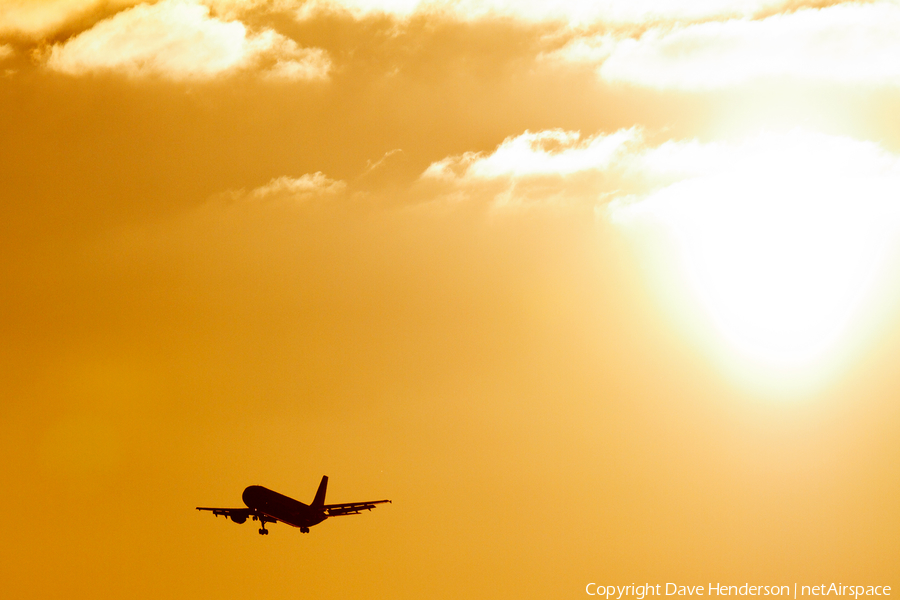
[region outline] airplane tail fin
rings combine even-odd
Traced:
[[[314,499],[310,507],[316,508],[320,508],[324,506],[326,491],[328,480],[328,476],[323,476],[323,477],[317,491]]]

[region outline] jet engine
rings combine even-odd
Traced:
[[[235,522],[235,523],[242,524],[247,521],[247,516],[245,515],[241,515],[231,514],[230,516],[231,520]]]

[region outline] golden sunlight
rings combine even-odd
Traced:
[[[837,348],[881,276],[894,237],[900,176],[896,159],[871,144],[819,134],[793,132],[787,135],[764,135],[737,146],[718,146],[718,166],[705,173],[673,184],[632,203],[612,206],[618,222],[650,221],[662,225],[672,244],[684,280],[716,331],[738,355],[754,364],[780,369],[808,368]]]
[[[8,483],[0,507],[6,515],[0,576],[6,598],[173,600],[298,597],[350,600],[544,599],[599,595],[614,585],[621,600],[660,600],[636,589],[724,590],[840,582],[886,595],[900,575],[900,376],[900,0],[0,0],[0,480]],[[490,505],[488,510],[461,510],[460,498]]]

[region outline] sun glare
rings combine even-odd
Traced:
[[[754,364],[783,370],[809,367],[837,348],[880,278],[894,238],[899,182],[895,159],[872,145],[841,138],[795,132],[786,136],[763,136],[741,146],[721,149],[719,166],[713,171],[669,186],[616,210],[630,217],[662,224],[674,249],[683,279],[717,333],[735,353]]]

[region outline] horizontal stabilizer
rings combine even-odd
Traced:
[[[361,510],[371,510],[375,508],[377,504],[390,503],[390,500],[380,500],[376,501],[326,505],[323,507],[328,517],[356,514],[361,514]]]

